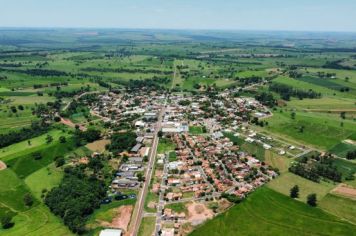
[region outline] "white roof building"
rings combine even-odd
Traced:
[[[120,229],[104,229],[103,231],[102,229],[99,235],[100,236],[121,236],[122,234],[122,230]]]

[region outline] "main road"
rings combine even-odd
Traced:
[[[136,202],[135,210],[133,214],[132,220],[130,225],[129,234],[130,235],[136,236],[142,220],[145,200],[148,192],[149,190],[149,186],[152,178],[155,161],[156,159],[157,149],[159,141],[158,132],[160,131],[162,124],[163,117],[165,112],[166,104],[166,102],[165,102],[159,114],[155,129],[154,136],[149,156],[149,163],[148,163],[145,177],[145,181],[143,184],[142,189],[139,194],[137,204]]]

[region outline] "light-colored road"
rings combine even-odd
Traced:
[[[98,91],[93,91],[89,92],[85,92],[79,95],[74,96],[73,100],[71,100],[71,101],[67,103],[63,109],[63,111],[66,111],[70,105],[73,101],[74,100],[77,100],[83,96],[88,94],[92,94],[101,93]]]
[[[129,229],[129,235],[137,236],[139,228],[141,223],[144,212],[143,212],[145,200],[146,197],[148,192],[150,183],[153,173],[153,167],[156,159],[157,149],[159,141],[158,132],[161,128],[163,116],[165,112],[165,105],[164,105],[161,110],[156,125],[155,133],[150,153],[149,158],[149,164],[148,162],[145,178],[142,189],[139,194],[138,200],[135,207],[136,211],[134,213],[132,218],[131,229]]]

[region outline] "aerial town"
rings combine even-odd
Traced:
[[[141,94],[124,95],[112,93],[98,95],[98,101],[90,106],[91,112],[105,121],[115,123],[130,119],[135,129],[136,137],[134,146],[129,150],[115,155],[127,157],[126,161],[120,165],[110,187],[113,193],[129,189],[139,190],[138,197],[138,212],[133,220],[139,222],[143,215],[157,215],[155,234],[168,236],[181,235],[187,232],[186,225],[198,225],[229,207],[233,201],[237,202],[245,198],[248,194],[279,175],[273,168],[260,161],[253,154],[239,150],[239,146],[229,139],[223,133],[233,133],[237,136],[247,132],[245,125],[251,115],[260,118],[271,116],[270,110],[254,99],[250,98],[233,97],[233,91],[228,90],[216,97],[212,98],[202,95],[195,96],[191,95]],[[156,153],[158,139],[169,141],[175,148],[162,153]],[[158,202],[148,202],[149,213],[145,211],[143,206],[146,196],[149,192],[158,196]],[[192,211],[198,209],[194,216],[190,216],[180,209],[176,211],[174,206],[185,206]],[[253,142],[255,134],[245,138],[247,142]],[[260,144],[266,149],[273,148],[268,143]],[[144,173],[145,181],[138,177],[138,173]],[[206,206],[215,205],[214,211]]]

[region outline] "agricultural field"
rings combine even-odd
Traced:
[[[356,226],[326,212],[318,208],[312,208],[298,201],[293,200],[288,197],[266,187],[259,189],[248,197],[246,200],[230,209],[228,212],[222,214],[195,230],[189,235],[249,235],[253,234],[262,235],[285,235],[286,231],[290,235],[299,235],[303,234],[314,235],[318,235],[322,234],[329,235],[354,235]]]
[[[166,31],[122,30],[99,30],[88,35],[79,29],[61,29],[29,31],[1,29],[0,37],[0,164],[3,169],[0,173],[0,182],[0,219],[9,215],[14,226],[8,229],[0,228],[0,235],[99,235],[100,229],[123,226],[118,216],[123,215],[124,226],[130,222],[132,214],[122,214],[133,210],[136,199],[117,201],[110,198],[108,204],[103,204],[99,199],[83,218],[77,218],[72,222],[83,222],[82,228],[70,229],[71,225],[46,202],[46,198],[51,190],[68,186],[92,186],[91,177],[102,182],[103,190],[98,187],[97,191],[108,197],[118,194],[108,188],[124,159],[118,158],[119,154],[108,149],[112,135],[133,130],[139,115],[124,121],[120,120],[111,123],[103,119],[101,106],[94,112],[92,108],[98,103],[98,95],[107,96],[114,94],[124,97],[143,91],[155,96],[161,94],[167,95],[168,104],[172,95],[195,95],[198,101],[205,95],[215,102],[228,91],[236,98],[245,97],[254,98],[263,105],[268,116],[262,118],[249,116],[246,111],[229,111],[242,119],[231,120],[229,113],[198,120],[217,119],[222,125],[220,131],[238,146],[238,150],[253,156],[276,170],[280,174],[263,187],[259,188],[240,203],[195,229],[190,235],[312,235],[355,235],[356,227],[355,200],[333,194],[332,190],[340,184],[356,187],[356,161],[346,159],[349,153],[356,150],[356,96],[355,37],[336,33],[334,41],[329,39],[330,35],[295,33],[279,35],[275,33]],[[341,183],[323,180],[317,183],[291,173],[288,168],[306,151],[329,152],[336,156],[333,165],[342,175]],[[158,194],[152,191],[153,185],[161,182],[162,165],[154,165],[152,179],[143,203],[144,216],[137,235],[152,235],[156,222],[156,205],[159,201]],[[265,142],[271,144],[271,149],[264,148],[261,142],[247,142],[243,136],[237,137],[225,130],[240,132],[242,127],[274,138]],[[159,139],[157,154],[167,154],[169,162],[177,161],[176,145],[169,136]],[[189,124],[189,134],[210,138],[210,129],[204,124],[198,126],[194,117],[184,117]],[[312,208],[305,203],[309,193],[317,193],[318,207]],[[181,202],[165,206],[177,212],[187,212],[187,206]],[[299,199],[289,198],[290,190],[294,185],[300,186]],[[183,198],[194,198],[195,191],[183,192]],[[219,110],[219,105],[211,103],[205,109]],[[138,195],[141,187],[124,193]],[[25,205],[25,197],[32,198],[32,204]],[[91,188],[82,191],[91,197]],[[140,101],[136,101],[130,108],[135,109]],[[92,161],[97,152],[99,162]],[[288,148],[293,145],[299,147],[295,150]],[[142,168],[141,175],[150,168]],[[284,154],[278,153],[282,149],[287,150]],[[110,109],[107,114],[115,115]]]

